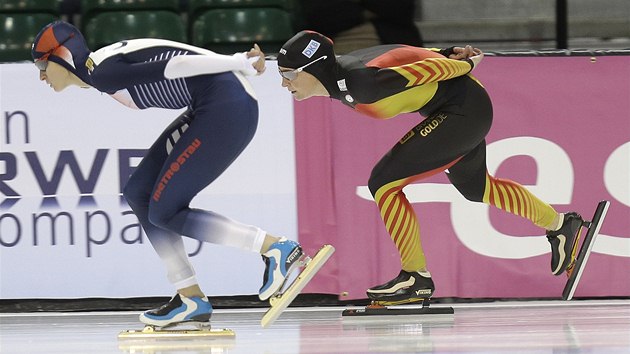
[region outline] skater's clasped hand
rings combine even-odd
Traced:
[[[257,44],[253,44],[255,46],[246,53],[248,59],[249,58],[253,58],[258,57],[258,59],[252,62],[252,67],[256,70],[257,74],[255,75],[261,75],[265,70],[266,69],[265,64],[265,55]],[[250,59],[250,63],[251,61],[253,59]]]
[[[451,59],[456,59],[458,60],[467,59],[477,55],[483,55],[482,51],[478,48],[474,48],[469,45],[464,46],[466,47],[453,47],[452,51],[454,52],[448,56]]]
[[[482,60],[484,55],[482,51],[478,48],[474,48],[469,45],[464,46],[466,47],[453,47],[453,53],[449,55],[449,59],[463,60],[470,59],[473,63],[475,68]]]

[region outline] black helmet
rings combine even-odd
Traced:
[[[304,68],[304,71],[308,72],[318,78],[320,78],[323,70],[329,69],[333,67],[336,60],[333,45],[333,41],[327,37],[317,32],[305,30],[296,34],[283,45],[278,54],[278,65],[282,67],[296,69],[318,60],[322,63],[315,63]],[[319,58],[326,56],[323,60]]]

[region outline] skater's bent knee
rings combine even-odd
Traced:
[[[163,228],[168,228],[169,223],[173,216],[169,213],[165,213],[162,209],[149,204],[149,212],[148,214],[149,222],[154,225]]]
[[[452,183],[455,187],[464,198],[470,201],[475,202],[483,202],[483,196],[484,194],[483,185],[467,182],[469,183]]]
[[[133,210],[134,206],[147,205],[149,202],[150,194],[145,192],[139,188],[128,183],[123,189],[123,196],[127,202]]]
[[[382,182],[382,178],[378,177],[373,174],[368,181],[368,187],[373,197],[375,197],[379,189],[381,189],[386,183]]]
[[[475,194],[466,194],[462,193],[462,196],[469,201],[476,202],[483,202],[483,195]]]

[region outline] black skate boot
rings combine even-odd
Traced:
[[[547,237],[551,245],[552,254],[551,263],[551,270],[554,275],[560,275],[572,265],[579,240],[583,222],[582,216],[574,212],[564,214],[563,225],[557,231],[547,231]]]
[[[372,300],[373,304],[385,306],[417,302],[423,302],[431,297],[435,289],[435,287],[431,277],[426,277],[417,272],[409,272],[402,270],[398,276],[387,283],[370,288],[367,291],[368,298]]]

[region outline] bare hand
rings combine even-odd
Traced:
[[[453,48],[453,52],[454,53],[449,56],[450,59],[462,60],[467,59],[474,56],[483,55],[482,51],[478,48],[473,48],[472,46],[468,45],[464,47],[455,47]]]
[[[246,54],[248,58],[256,57],[257,55],[258,59],[258,60],[252,63],[252,65],[257,72],[257,75],[261,75],[265,70],[266,69],[265,64],[265,55],[257,44],[254,44],[254,47],[247,52]]]

